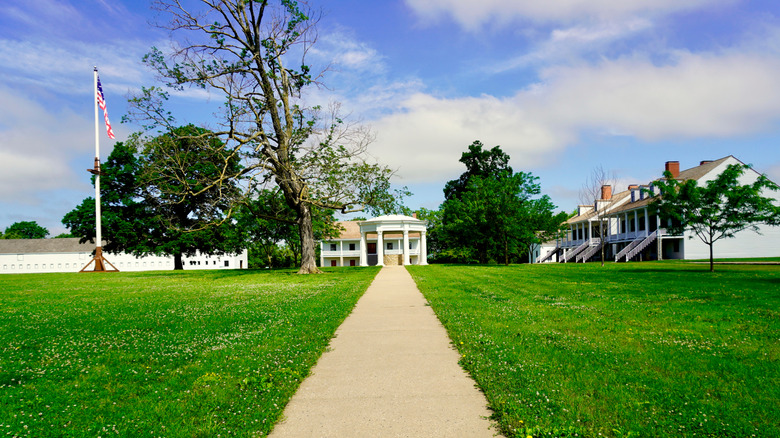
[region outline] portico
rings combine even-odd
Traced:
[[[427,222],[409,216],[399,215],[386,215],[364,221],[358,222],[360,229],[360,266],[369,266],[368,235],[372,234],[376,236],[376,265],[383,266],[387,264],[401,264],[405,265],[412,264],[427,265],[427,251],[426,244]],[[414,242],[410,241],[410,233],[414,234]],[[402,256],[396,263],[397,256]]]
[[[342,230],[341,234],[336,238],[321,242],[321,266],[374,266],[420,264],[427,265],[427,222],[413,217],[401,215],[387,215],[363,221],[355,221],[337,222]]]

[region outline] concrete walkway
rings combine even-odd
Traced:
[[[352,313],[338,329],[328,351],[322,356],[285,409],[283,421],[278,424],[270,436],[274,438],[293,437],[492,437],[498,433],[486,418],[489,414],[485,397],[458,364],[459,355],[451,346],[445,331],[404,267],[385,267],[379,273]]]

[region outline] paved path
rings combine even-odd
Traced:
[[[497,433],[486,418],[489,414],[484,396],[458,364],[459,355],[452,347],[445,331],[404,267],[385,267],[379,273],[351,314],[338,329],[329,349],[320,359],[285,409],[285,419],[276,426],[270,437],[494,437]]]

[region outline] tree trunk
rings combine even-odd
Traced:
[[[314,237],[313,233],[311,207],[302,201],[299,205],[299,227],[301,242],[301,264],[298,274],[321,273],[316,264],[316,258]]]
[[[601,264],[602,268],[605,264],[605,246],[604,235],[603,224],[600,219],[599,226],[600,242],[601,248],[600,247]]]
[[[505,257],[505,266],[508,266],[509,264],[508,249],[508,237],[505,235],[504,241],[505,245],[504,251]]]
[[[174,254],[174,270],[183,270],[183,259],[182,254]]]
[[[715,243],[711,241],[709,244],[710,260],[710,272],[714,272],[714,264],[713,247],[713,243]]]

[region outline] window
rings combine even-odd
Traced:
[[[229,260],[225,260],[224,262],[224,266],[227,267],[229,267]]]
[[[393,248],[393,244],[392,242],[388,242],[387,245],[387,250],[392,250]]]
[[[355,251],[356,247],[355,243],[350,243],[349,246],[349,250],[351,251]]]
[[[337,249],[337,245],[332,243],[331,245],[330,243],[330,251],[336,251]]]

